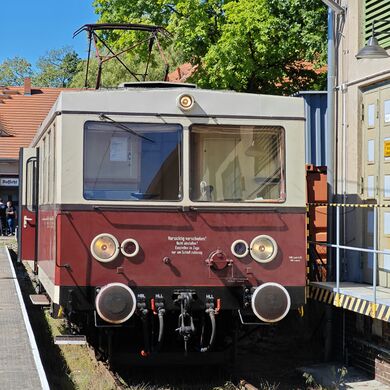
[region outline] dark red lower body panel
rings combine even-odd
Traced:
[[[300,209],[286,212],[270,211],[203,212],[199,211],[184,212],[178,211],[127,211],[120,210],[74,211],[60,212],[55,219],[56,231],[55,243],[49,246],[56,248],[57,266],[53,266],[55,259],[41,259],[45,262],[52,262],[45,267],[51,272],[55,270],[55,274],[49,275],[55,285],[66,286],[102,286],[109,283],[118,282],[134,287],[171,286],[183,287],[216,286],[256,286],[269,281],[279,283],[285,286],[304,286],[306,282],[306,228],[305,213]],[[136,239],[140,246],[140,252],[134,257],[126,257],[120,252],[116,259],[108,263],[99,262],[91,255],[90,246],[93,238],[100,233],[109,233],[115,236],[120,244],[127,238]],[[266,264],[261,264],[252,259],[250,254],[240,259],[233,256],[230,249],[233,242],[238,239],[243,239],[249,244],[259,234],[271,235],[278,244],[278,253],[275,259]],[[206,261],[211,253],[216,250],[220,250],[233,262],[219,271],[208,266]],[[47,237],[45,243],[39,243],[47,247],[51,237]],[[50,253],[51,251],[41,249],[41,253]],[[44,212],[40,212],[41,220],[44,216]]]

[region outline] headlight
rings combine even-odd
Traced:
[[[252,309],[255,315],[261,320],[267,322],[277,322],[284,318],[288,313],[291,307],[291,299],[287,290],[280,284],[272,282],[267,282],[256,288],[252,296],[251,303]]]
[[[116,258],[119,252],[119,244],[117,239],[112,235],[107,233],[103,233],[98,235],[92,240],[90,248],[91,252],[95,259],[101,262],[110,262]]]
[[[137,255],[139,251],[139,246],[138,242],[135,239],[129,238],[125,240],[124,240],[121,245],[121,251],[124,256],[129,257],[133,257]]]
[[[111,283],[101,288],[95,299],[95,304],[97,312],[101,318],[107,322],[114,324],[120,324],[128,320],[134,313],[136,309],[136,298],[134,293],[131,288],[121,283]]]
[[[267,263],[271,261],[276,257],[278,249],[275,240],[271,237],[267,235],[259,235],[253,239],[250,245],[250,253],[254,260],[261,263]]]
[[[238,258],[242,258],[246,256],[249,252],[249,248],[247,243],[243,240],[241,239],[237,239],[239,240],[234,241],[231,246],[231,250],[232,254]]]

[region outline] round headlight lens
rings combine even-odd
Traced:
[[[136,298],[134,293],[131,288],[121,283],[111,283],[101,288],[95,299],[95,304],[97,312],[101,318],[107,322],[115,324],[120,324],[128,320],[134,313],[136,309]]]
[[[278,248],[276,242],[272,237],[265,235],[259,235],[252,240],[250,247],[250,252],[253,259],[261,263],[267,263],[271,261],[276,257]]]
[[[285,287],[277,283],[271,282],[267,282],[256,288],[252,296],[251,304],[254,314],[261,320],[267,322],[277,322],[284,318],[288,313],[291,307],[291,299],[289,294]]]
[[[101,262],[109,262],[115,259],[119,252],[119,244],[117,239],[112,235],[107,233],[103,233],[95,237],[91,243],[91,252],[95,259]]]
[[[249,248],[247,243],[243,240],[239,239],[239,240],[234,241],[231,246],[231,250],[232,254],[238,258],[242,258],[246,256],[249,252]]]

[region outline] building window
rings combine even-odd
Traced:
[[[373,140],[368,140],[367,149],[367,157],[368,163],[374,163],[375,161],[375,141]]]
[[[369,105],[368,106],[368,110],[367,117],[368,119],[367,123],[368,127],[375,127],[375,104],[371,104]]]
[[[370,198],[374,198],[375,183],[375,179],[374,176],[368,176],[367,185],[367,197]]]
[[[385,100],[384,103],[384,122],[386,123],[390,123],[390,100]]]

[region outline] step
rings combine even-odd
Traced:
[[[33,305],[37,305],[44,306],[50,305],[50,302],[48,298],[45,294],[30,294],[29,296],[31,301]]]
[[[85,335],[56,335],[54,339],[54,343],[57,345],[84,345],[87,343]]]

